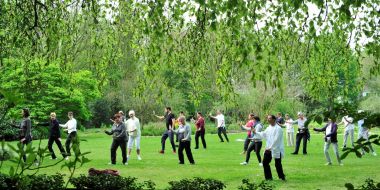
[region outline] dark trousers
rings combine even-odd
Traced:
[[[165,149],[165,143],[167,138],[169,137],[170,142],[172,146],[173,151],[175,151],[176,150],[174,140],[174,136],[173,131],[171,131],[167,130],[167,132],[166,130],[162,136],[161,140],[162,148],[163,152]]]
[[[265,151],[264,154],[263,164],[265,179],[267,180],[271,180],[273,179],[272,176],[270,165],[269,165],[272,159],[272,156],[271,151]],[[285,180],[285,176],[283,172],[281,161],[281,157],[279,158],[275,158],[275,165],[278,176],[280,179]]]
[[[218,135],[220,139],[221,142],[224,142],[223,137],[222,139],[221,133],[223,133],[223,134],[226,139],[228,143],[229,141],[229,140],[227,136],[225,127],[219,127],[218,130]]]
[[[76,131],[74,131],[69,134],[68,135],[65,143],[67,156],[71,156],[70,150],[71,146],[70,145],[76,141],[77,134]]]
[[[250,155],[253,150],[255,151],[257,158],[259,163],[261,163],[261,158],[260,151],[262,146],[262,142],[260,141],[256,141],[258,142],[251,142],[247,150],[246,157],[246,162],[248,163],[250,159]]]
[[[298,133],[296,136],[296,144],[294,153],[297,154],[298,154],[298,153],[300,146],[301,141],[303,138],[303,154],[307,154],[307,133],[305,132],[303,133]]]
[[[190,141],[180,141],[178,151],[179,162],[180,164],[184,164],[184,158],[183,151],[185,148],[186,154],[188,159],[191,164],[194,164],[194,160],[192,154],[190,145]]]
[[[244,143],[244,148],[242,149],[246,152],[247,151],[251,141],[249,138],[249,136],[247,136]]]
[[[194,148],[199,148],[199,137],[201,137],[202,143],[203,144],[203,148],[207,149],[206,148],[205,133],[204,131],[196,131],[195,136],[196,147]]]
[[[27,146],[30,142],[31,144],[31,140],[26,139],[26,140],[22,142],[22,152],[23,150],[22,154],[22,158],[25,163],[26,161],[26,154],[24,149],[26,145]]]
[[[116,152],[118,147],[120,146],[122,153],[122,162],[123,164],[127,162],[126,149],[126,144],[125,139],[113,139],[113,143],[112,141],[110,152],[111,150],[111,162],[112,164],[116,164]]]
[[[55,160],[56,156],[52,147],[53,143],[55,142],[57,145],[62,155],[63,156],[67,155],[66,154],[64,149],[61,143],[61,142],[58,137],[49,137],[48,144],[48,148],[51,154],[53,160],[54,158]]]

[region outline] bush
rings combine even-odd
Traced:
[[[49,176],[45,175],[37,175],[15,176],[13,177],[3,174],[0,173],[0,189],[17,190],[38,190],[42,189],[47,190],[59,190],[64,189],[64,186],[63,175],[59,174]]]
[[[267,181],[262,181],[260,184],[250,183],[248,179],[243,179],[242,182],[244,184],[237,189],[242,190],[270,190],[274,189],[274,187],[271,183],[270,185]]]
[[[169,182],[170,188],[169,186],[168,190],[221,190],[225,188],[226,187],[225,185],[222,181],[211,179],[204,179],[196,177],[197,178],[189,179],[183,179],[179,181],[171,181]]]
[[[81,175],[81,176],[77,178],[73,178],[69,181],[78,189],[92,189],[113,190],[117,189],[120,190],[139,190],[148,189],[150,190],[155,189],[155,185],[153,182],[149,181],[145,181],[144,183],[140,183],[136,182],[137,178],[131,177],[125,177],[117,176],[102,174],[103,175],[91,176],[87,176]]]
[[[3,161],[11,159],[13,156],[13,154],[11,153],[12,152],[6,149],[0,149],[0,161]]]
[[[365,183],[358,188],[356,189],[361,190],[379,190],[380,188],[380,183],[377,183],[375,186],[375,183],[373,179],[368,178],[368,179],[365,180]],[[348,190],[355,190],[354,185],[350,183],[346,183],[345,186],[347,189]]]

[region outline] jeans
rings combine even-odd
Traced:
[[[287,146],[294,146],[294,132],[287,132]]]
[[[346,147],[347,141],[348,136],[350,136],[351,142],[352,147],[354,147],[354,129],[349,129],[351,130],[345,130],[344,132],[343,147]]]
[[[250,158],[250,154],[252,151],[253,149],[255,152],[259,163],[261,163],[261,158],[260,151],[262,146],[262,142],[261,141],[257,141],[255,142],[251,142],[247,150],[246,157],[246,162],[248,163]]]
[[[324,152],[326,159],[328,163],[332,163],[330,158],[328,150],[329,150],[330,145],[332,145],[333,149],[333,150],[338,161],[338,163],[342,163],[341,162],[339,155],[338,146],[337,142],[325,142],[324,148]]]
[[[223,134],[226,139],[228,143],[229,141],[229,140],[226,133],[226,128],[224,127],[219,127],[218,130],[218,135],[220,139],[221,142],[224,142],[223,137],[222,139],[221,133],[223,133]]]
[[[170,142],[172,146],[173,151],[175,151],[176,150],[174,140],[174,136],[173,131],[169,130],[168,130],[164,132],[161,139],[162,149],[164,152],[165,148],[165,143],[167,138],[169,137],[170,141]]]

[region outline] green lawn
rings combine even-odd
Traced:
[[[246,178],[258,182],[264,179],[263,168],[259,166],[255,155],[252,153],[250,165],[242,166],[239,163],[245,160],[244,156],[239,154],[242,150],[243,143],[236,140],[245,138],[245,133],[233,134],[229,134],[230,139],[230,143],[220,143],[218,139],[217,135],[206,135],[206,140],[208,144],[207,150],[202,149],[196,150],[192,149],[196,165],[189,165],[185,155],[185,165],[178,165],[178,156],[168,151],[163,155],[159,154],[160,146],[160,137],[142,137],[141,143],[142,151],[142,162],[137,160],[135,151],[133,151],[128,167],[121,164],[121,153],[118,149],[117,156],[117,165],[113,166],[108,165],[110,158],[110,152],[109,150],[112,139],[99,130],[93,131],[79,132],[80,138],[88,140],[85,142],[81,142],[81,152],[90,151],[89,157],[92,161],[78,170],[75,176],[82,174],[87,174],[87,170],[92,167],[99,169],[103,169],[110,168],[119,170],[122,176],[132,176],[137,177],[139,181],[150,180],[154,181],[159,189],[163,189],[168,186],[168,181],[177,180],[184,178],[201,177],[218,179],[223,181],[227,185],[227,189],[236,189],[241,183],[241,179]],[[323,152],[323,138],[322,134],[313,133],[311,141],[308,145],[308,155],[290,155],[294,147],[286,147],[286,155],[283,161],[283,166],[287,181],[285,182],[278,180],[274,165],[274,161],[271,162],[272,172],[275,180],[272,183],[276,184],[276,189],[344,189],[345,182],[351,182],[356,185],[361,184],[366,178],[371,176],[375,181],[379,181],[380,177],[379,171],[380,167],[379,156],[366,155],[360,159],[355,157],[353,154],[344,160],[344,166],[338,166],[331,148],[330,153],[333,162],[333,166],[325,166],[325,158]],[[40,173],[52,174],[57,173],[68,174],[67,169],[62,169],[59,165],[54,167],[40,170]],[[1,172],[8,173],[11,162],[5,162]],[[339,146],[341,147],[343,136],[339,135]],[[54,160],[48,160],[43,164],[52,164]],[[194,147],[194,136],[193,136],[192,147]],[[45,139],[42,144],[48,144]],[[54,146],[56,154],[59,151]],[[38,142],[34,141],[35,146]],[[167,150],[171,149],[168,145]]]

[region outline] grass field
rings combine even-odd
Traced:
[[[206,139],[208,147],[207,150],[202,149],[192,150],[196,165],[190,165],[185,155],[185,165],[178,165],[178,154],[173,154],[170,150],[169,141],[167,141],[167,152],[163,155],[159,154],[160,146],[160,137],[142,137],[141,143],[142,151],[142,160],[138,161],[136,157],[136,152],[133,151],[128,167],[121,164],[121,153],[118,149],[117,156],[117,165],[113,166],[107,165],[110,161],[110,152],[109,150],[112,139],[99,130],[87,130],[89,131],[79,133],[80,138],[88,140],[85,142],[81,142],[81,152],[92,151],[88,156],[92,161],[78,170],[75,175],[86,174],[89,168],[105,169],[108,168],[119,170],[122,176],[132,176],[137,177],[140,181],[151,180],[156,183],[157,189],[163,189],[168,186],[168,181],[178,180],[185,178],[199,177],[219,179],[227,185],[227,189],[236,189],[240,185],[243,178],[247,178],[252,181],[259,182],[264,179],[263,168],[259,166],[256,157],[253,152],[249,165],[242,166],[238,164],[246,159],[241,154],[243,143],[237,140],[245,138],[245,133],[229,134],[230,139],[230,143],[220,143],[216,135],[207,134]],[[371,177],[377,181],[380,179],[380,156],[366,155],[360,159],[351,154],[343,162],[345,166],[338,166],[331,147],[330,154],[333,162],[333,166],[324,166],[326,161],[323,152],[323,134],[312,133],[311,141],[308,145],[308,155],[290,155],[295,147],[286,147],[286,155],[282,162],[287,181],[283,182],[278,179],[273,160],[271,164],[274,179],[272,183],[279,189],[344,189],[345,182],[350,182],[356,185],[362,184],[366,178]],[[69,175],[67,169],[61,169],[60,164],[51,168],[43,169],[39,173],[53,174],[58,173]],[[1,169],[3,173],[8,173],[11,162],[7,161]],[[52,164],[54,160],[46,160],[43,165]],[[338,138],[340,148],[342,143],[341,133]],[[192,136],[192,148],[194,148],[194,136]],[[58,153],[58,147],[54,146],[55,152]],[[373,130],[374,133],[379,134],[378,130]],[[43,144],[46,145],[47,141],[43,139]],[[374,146],[375,150],[380,148]],[[38,142],[34,141],[35,146]]]

